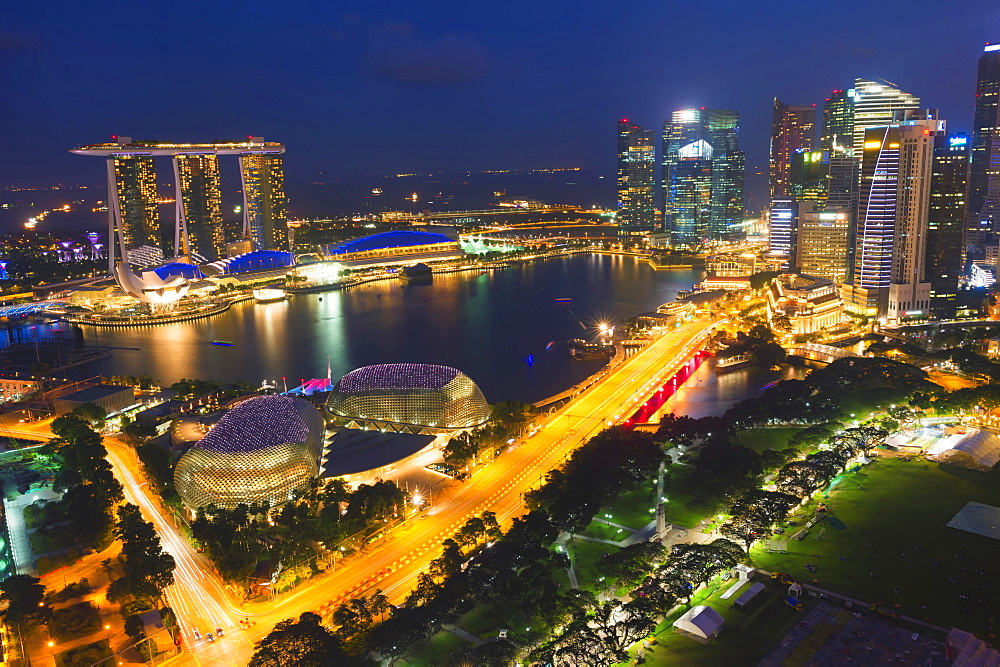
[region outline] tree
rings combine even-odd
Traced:
[[[0,599],[7,602],[6,616],[7,622],[17,625],[31,625],[38,622],[47,621],[51,616],[51,609],[44,604],[45,592],[45,587],[38,578],[25,574],[15,574],[0,582]]]
[[[127,636],[131,638],[136,643],[145,637],[145,625],[140,615],[136,614],[132,614],[125,618],[124,629]]]
[[[306,611],[295,621],[288,619],[277,624],[272,632],[259,642],[250,663],[251,667],[284,667],[288,665],[295,665],[301,667],[334,667],[348,663],[348,657],[339,638],[321,625],[321,616]]]
[[[140,444],[157,435],[157,431],[155,427],[149,424],[135,422],[131,422],[122,429],[122,433],[127,436],[130,441],[134,444]]]
[[[604,576],[609,577],[616,581],[618,586],[636,586],[650,572],[666,558],[665,548],[657,542],[638,542],[613,553],[604,555],[597,563],[597,568]]]
[[[107,411],[102,407],[93,403],[84,403],[74,408],[71,414],[79,417],[87,421],[89,425],[93,425],[101,428],[107,418]]]
[[[622,603],[615,601],[604,603],[595,609],[593,615],[575,620],[568,627],[559,642],[560,646],[556,653],[560,660],[573,664],[610,664],[629,661],[627,649],[641,639],[649,635],[657,625],[652,619],[652,610],[649,605],[639,602]]]
[[[172,556],[163,552],[161,542],[152,524],[143,519],[137,505],[125,504],[119,510],[115,536],[122,541],[121,557],[124,567],[125,578],[130,593],[136,597],[159,598],[164,589],[174,582],[173,571],[176,564]]]

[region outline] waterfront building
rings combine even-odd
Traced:
[[[279,143],[265,141],[260,137],[251,137],[242,142],[190,143],[134,141],[129,137],[119,136],[113,142],[80,146],[69,151],[75,154],[102,157],[108,160],[109,220],[108,247],[109,273],[115,274],[116,257],[125,263],[132,245],[162,246],[165,255],[192,256],[198,261],[225,258],[219,157],[234,156],[241,158],[244,201],[242,205],[244,235],[249,237],[252,226],[259,230],[258,238],[274,247],[282,247],[287,233],[282,156],[286,148]],[[130,211],[136,208],[121,196],[137,190],[145,194],[137,200],[148,206],[149,197],[155,196],[155,187],[139,185],[152,182],[156,174],[151,165],[154,158],[172,158],[174,172],[176,208],[174,229],[168,231],[160,226],[159,243],[147,244],[138,243],[139,236],[128,230]],[[121,171],[123,184],[137,184],[119,189],[116,162]]]
[[[820,137],[820,150],[833,151],[838,148],[842,150],[849,149],[853,146],[854,118],[853,96],[846,90],[834,90],[829,98],[825,100],[822,112],[822,127]]]
[[[847,280],[849,261],[849,242],[851,227],[851,210],[846,208],[827,208],[805,211],[800,214],[797,231],[798,237],[796,265],[802,273],[830,280],[838,286]]]
[[[793,195],[791,173],[794,156],[802,151],[811,151],[815,142],[817,109],[815,105],[790,105],[782,102],[774,97],[771,130],[769,167],[770,189],[770,199]]]
[[[92,404],[102,408],[110,415],[135,405],[135,393],[133,387],[113,385],[98,384],[89,386],[59,397],[54,400],[54,411],[60,415],[69,413],[84,404]]]
[[[867,129],[857,145],[862,153],[861,197],[854,234],[854,256],[845,296],[848,308],[857,313],[896,323],[907,319],[927,317],[929,313],[931,285],[926,278],[927,231],[932,175],[934,145],[937,136],[944,133],[945,122],[939,119],[936,109],[922,112],[902,111],[896,114],[893,123]]]
[[[222,257],[224,252],[224,239],[222,225],[221,185],[219,161],[217,155],[184,154],[174,156],[175,176],[179,185],[180,203],[181,247],[184,255],[192,255],[209,261]]]
[[[152,157],[136,155],[123,155],[112,158],[114,174],[114,182],[121,210],[121,234],[127,247],[133,249],[145,246],[167,249],[172,239],[161,237],[161,229],[157,206],[159,197],[157,192],[155,162]]]
[[[343,376],[334,387],[327,401],[326,409],[335,424],[349,428],[374,429],[405,433],[447,433],[482,426],[490,417],[490,408],[478,386],[467,376],[456,369],[447,366],[407,363],[394,363],[362,367]]]
[[[927,231],[926,254],[926,275],[931,287],[930,304],[931,316],[940,319],[955,318],[959,276],[962,272],[964,263],[963,229],[966,222],[970,166],[970,138],[964,134],[947,135],[942,132],[935,136]]]
[[[243,401],[227,412],[210,431],[181,457],[174,469],[174,485],[185,505],[194,512],[210,504],[233,510],[237,505],[263,502],[274,507],[290,500],[295,492],[306,488],[319,472],[319,462],[323,451],[325,428],[323,413],[305,400],[286,396],[257,396]]]
[[[966,243],[975,247],[996,242],[997,226],[1000,219],[1000,44],[986,44],[978,64],[975,113],[972,140],[970,185],[968,202],[969,214],[969,226],[966,236]]]
[[[706,257],[706,271],[710,277],[746,277],[764,270],[764,264],[755,253],[725,253]]]
[[[641,237],[655,230],[656,212],[654,201],[654,187],[655,153],[654,132],[622,118],[618,123],[618,211],[616,219],[619,226],[619,235],[629,237]]]
[[[462,259],[465,255],[458,240],[438,233],[404,230],[396,230],[353,239],[339,244],[331,244],[325,247],[324,254],[326,259],[335,261],[348,268],[401,265]]]
[[[767,292],[767,310],[769,321],[779,316],[787,317],[792,325],[789,333],[797,335],[815,333],[840,323],[843,318],[843,301],[836,285],[827,279],[800,273],[789,273],[779,276],[771,282]]]
[[[662,140],[662,189],[664,201],[664,227],[671,232],[674,244],[696,244],[708,241],[730,240],[738,236],[738,225],[742,222],[745,155],[739,148],[739,113],[731,110],[694,108],[674,112],[670,121],[664,122]]]
[[[252,244],[252,249],[287,249],[288,241],[288,221],[284,183],[283,156],[279,154],[248,153],[240,156],[240,163],[245,206],[244,215],[244,233]]]

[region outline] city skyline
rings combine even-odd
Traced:
[[[191,137],[197,141],[253,133],[283,137],[298,157],[290,177],[297,180],[323,173],[377,173],[575,165],[612,172],[603,127],[608,118],[626,117],[651,128],[673,109],[699,105],[740,111],[749,167],[766,169],[770,98],[821,102],[831,89],[848,86],[855,75],[891,80],[943,110],[957,131],[971,131],[975,72],[965,65],[976,59],[980,45],[994,38],[1000,11],[985,1],[927,23],[912,4],[895,3],[880,7],[871,18],[891,17],[895,30],[845,29],[817,41],[807,29],[861,8],[851,6],[790,12],[779,5],[759,13],[734,2],[714,9],[686,8],[684,18],[695,23],[711,10],[727,11],[732,20],[719,25],[716,49],[693,49],[693,36],[675,35],[667,49],[616,38],[673,16],[666,7],[621,16],[606,10],[570,11],[561,2],[533,9],[533,30],[523,32],[519,7],[488,15],[476,8],[367,8],[344,16],[343,8],[310,13],[308,21],[292,6],[275,15],[263,4],[250,3],[237,16],[223,9],[182,12],[163,19],[164,34],[181,35],[179,42],[158,37],[108,42],[93,39],[111,15],[100,10],[84,13],[71,5],[54,16],[26,6],[9,20],[0,43],[0,66],[8,86],[33,103],[0,108],[8,152],[0,182],[12,185],[84,180],[83,168],[55,154],[59,147],[121,132],[143,137]],[[238,56],[240,43],[264,31],[289,45],[277,55]],[[199,97],[203,103],[186,108],[172,102],[163,85]],[[915,58],[911,45],[923,39],[943,46],[932,58]],[[222,22],[229,28],[206,41],[195,36]],[[739,38],[749,33],[784,37],[750,44]],[[115,78],[107,78],[105,62],[118,63]],[[448,132],[463,140],[444,144],[437,138]],[[129,17],[140,23],[149,10],[138,8]],[[262,90],[257,82],[269,78],[280,83]],[[518,100],[517,104],[493,104],[497,96]],[[599,51],[584,47],[596,39],[605,45]],[[309,101],[289,105],[302,92]],[[129,76],[140,71],[156,72],[150,76]]]

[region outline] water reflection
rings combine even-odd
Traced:
[[[213,378],[223,381],[296,380],[326,376],[328,356],[334,379],[361,365],[394,362],[436,363],[455,366],[473,378],[492,402],[508,399],[539,400],[579,382],[599,368],[600,362],[572,361],[563,341],[583,336],[601,320],[616,320],[654,309],[701,279],[701,272],[689,270],[656,271],[633,256],[575,255],[492,271],[437,275],[431,285],[408,285],[388,280],[339,292],[298,295],[287,301],[268,304],[241,303],[223,314],[201,320],[154,327],[114,330],[85,329],[87,341],[139,350],[117,350],[114,357],[77,370],[77,374],[150,374],[168,384],[183,377]],[[234,341],[234,347],[212,346],[214,340]]]

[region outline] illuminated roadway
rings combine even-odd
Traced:
[[[468,518],[487,510],[495,512],[502,524],[523,512],[523,494],[543,481],[546,473],[564,461],[572,451],[605,427],[624,420],[697,352],[709,331],[722,322],[701,318],[665,334],[618,365],[592,387],[547,418],[536,433],[476,473],[470,481],[418,518],[414,517],[360,557],[349,558],[345,564],[287,594],[280,595],[276,601],[235,606],[206,558],[195,552],[185,536],[175,528],[158,503],[144,486],[132,448],[112,438],[105,439],[114,473],[124,487],[126,499],[140,507],[145,517],[154,523],[166,550],[176,559],[175,584],[167,590],[167,598],[180,619],[187,654],[180,661],[200,665],[247,665],[254,645],[280,621],[307,611],[328,612],[337,602],[381,588],[394,604],[403,600],[415,584],[417,575],[440,553],[440,542],[460,527]],[[210,644],[203,636],[217,627],[225,628],[225,637]],[[255,624],[243,630],[237,621],[248,618]],[[194,630],[199,630],[203,638],[195,641]]]

